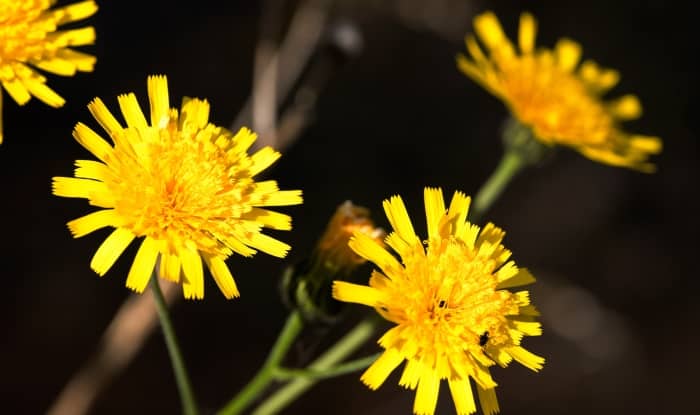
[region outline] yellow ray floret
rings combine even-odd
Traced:
[[[463,415],[475,413],[477,407],[470,382],[474,382],[483,413],[492,414],[499,411],[495,391],[496,383],[490,375],[489,367],[497,364],[504,367],[514,360],[535,371],[542,368],[545,360],[520,346],[523,336],[538,336],[542,332],[540,323],[534,320],[538,313],[531,304],[528,291],[510,292],[508,288],[530,284],[535,280],[530,272],[516,266],[514,261],[508,259],[511,253],[501,243],[505,234],[501,229],[490,223],[482,229],[466,221],[470,199],[461,192],[456,192],[447,208],[440,188],[426,188],[424,194],[428,238],[425,244],[419,243],[401,197],[395,196],[384,202],[385,211],[395,231],[387,239],[387,244],[400,256],[400,261],[382,247],[358,233],[348,244],[360,256],[374,263],[382,272],[374,271],[367,286],[341,281],[334,281],[333,296],[341,301],[363,304],[375,308],[379,314],[396,325],[384,334],[378,342],[385,352],[361,375],[361,380],[372,389],[378,388],[401,363],[406,362],[398,384],[416,392],[413,410],[415,414],[432,415],[435,411],[441,381],[447,380],[457,413]],[[496,45],[504,42],[503,37],[494,31],[494,21],[485,21],[484,30],[492,31],[489,42]]]
[[[601,97],[619,81],[619,74],[613,70],[600,68],[592,61],[580,62],[583,48],[571,39],[560,39],[553,50],[543,48],[535,50],[536,20],[530,13],[521,14],[518,38],[519,53],[505,34],[495,14],[487,12],[474,18],[474,30],[487,51],[483,51],[473,35],[466,36],[466,45],[470,58],[460,54],[456,59],[460,70],[502,101],[520,123],[530,128],[537,139],[548,145],[564,145],[574,149],[590,159],[611,165],[631,168],[650,173],[656,168],[648,160],[649,156],[660,152],[662,146],[660,138],[628,133],[621,129],[620,122],[639,118],[643,112],[638,98],[630,94],[607,102]]]
[[[254,177],[280,157],[272,148],[263,148],[251,156],[246,152],[257,136],[245,127],[236,134],[208,123],[209,103],[198,99],[185,99],[179,111],[170,108],[167,81],[164,76],[148,77],[149,117],[144,114],[134,94],[120,95],[118,101],[126,126],[122,125],[98,98],[87,107],[109,136],[109,142],[83,123],[77,123],[73,137],[99,160],[76,160],[75,177],[54,177],[53,192],[57,196],[87,199],[91,205],[105,208],[69,222],[68,227],[75,238],[106,227],[115,228],[99,247],[90,264],[99,275],[104,275],[135,238],[143,238],[126,280],[126,287],[142,293],[155,269],[160,277],[181,284],[185,298],[201,299],[204,295],[203,260],[225,298],[238,297],[239,291],[224,260],[234,252],[248,257],[258,250],[283,258],[291,247],[261,232],[264,228],[291,230],[291,216],[267,209],[271,207],[301,204],[302,198],[300,190],[281,191],[274,180],[256,182]]]
[[[66,30],[56,30],[59,26],[87,18],[97,11],[97,5],[93,0],[79,2],[55,9],[50,9],[56,0],[16,0],[0,2],[0,90],[0,112],[2,108],[2,88],[20,105],[27,103],[33,95],[51,107],[61,107],[65,102],[62,97],[46,85],[46,78],[38,73],[35,68],[62,76],[73,76],[77,71],[88,72],[92,71],[96,60],[93,56],[76,51],[70,48],[94,43],[96,33],[92,27],[77,28]],[[3,140],[2,119],[0,115],[0,144]]]

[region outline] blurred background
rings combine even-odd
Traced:
[[[581,42],[584,56],[621,72],[622,80],[610,96],[637,93],[646,109],[642,119],[625,126],[631,131],[663,137],[665,149],[656,160],[659,172],[650,175],[599,165],[563,148],[543,165],[518,176],[486,217],[506,230],[506,242],[516,260],[539,278],[532,295],[543,314],[544,336],[525,339],[526,347],[548,359],[539,375],[513,363],[507,370],[493,369],[503,414],[688,413],[696,411],[700,309],[697,305],[698,159],[696,16],[686,4],[661,1],[609,1],[348,0],[187,2],[99,1],[100,11],[87,21],[97,29],[97,44],[85,49],[99,58],[94,72],[70,78],[50,76],[49,85],[68,99],[63,109],[52,109],[35,100],[21,108],[5,96],[4,109],[5,141],[0,148],[0,181],[5,195],[0,214],[5,219],[0,260],[7,297],[0,305],[0,366],[5,374],[0,381],[3,413],[45,413],[67,382],[94,353],[111,318],[131,293],[123,285],[135,251],[133,245],[102,280],[89,269],[89,260],[109,230],[73,240],[64,223],[91,211],[85,202],[50,196],[51,176],[71,176],[75,159],[89,156],[71,137],[72,126],[79,120],[97,128],[85,105],[97,95],[116,111],[116,94],[133,90],[146,106],[146,75],[168,74],[173,107],[184,96],[204,97],[211,101],[211,120],[218,125],[252,125],[264,141],[284,149],[284,157],[267,173],[285,189],[304,189],[305,205],[280,209],[294,216],[292,232],[270,232],[294,247],[284,261],[260,254],[251,259],[233,257],[228,261],[243,296],[227,302],[208,277],[205,301],[176,301],[171,312],[203,414],[211,414],[241,388],[262,363],[287,314],[277,295],[277,280],[285,265],[302,259],[310,251],[336,206],[347,199],[370,208],[379,226],[389,227],[379,208],[384,197],[401,193],[420,233],[424,232],[422,190],[427,185],[474,194],[498,162],[501,152],[500,129],[507,112],[502,104],[458,71],[454,62],[475,14],[492,8],[512,39],[516,36],[519,12],[529,9],[539,20],[538,44],[550,47],[563,35]],[[141,352],[98,394],[89,414],[179,413],[179,398],[161,334],[156,330],[148,336]],[[399,388],[397,370],[377,392],[370,392],[354,374],[322,382],[285,411],[289,414],[410,414],[415,393]],[[350,322],[335,328],[307,330],[288,363],[305,363],[330,340],[316,341],[319,333],[333,340]],[[437,414],[455,413],[446,387],[440,395]],[[358,355],[373,353],[379,348],[369,343]]]

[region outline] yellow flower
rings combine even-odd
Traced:
[[[247,151],[257,136],[245,127],[235,134],[209,123],[209,103],[204,100],[184,98],[180,111],[170,108],[166,76],[152,76],[147,79],[150,105],[150,125],[144,115],[133,93],[120,95],[117,100],[128,127],[123,127],[97,97],[88,106],[89,110],[109,136],[112,146],[86,125],[78,122],[73,133],[74,138],[101,161],[76,160],[75,178],[57,177],[53,178],[53,194],[65,197],[87,198],[91,205],[105,208],[67,223],[74,237],[80,237],[103,227],[116,228],[100,246],[91,261],[91,268],[102,277],[136,237],[144,237],[126,280],[126,286],[138,292],[143,291],[156,264],[160,278],[182,283],[185,298],[202,299],[204,294],[202,258],[226,298],[238,297],[239,292],[224,260],[233,253],[249,257],[258,250],[283,258],[289,250],[288,245],[261,233],[263,227],[284,230],[291,230],[291,218],[287,215],[268,210],[263,207],[301,204],[302,200],[300,190],[280,191],[274,180],[255,182],[254,177],[278,159],[280,154],[268,146],[249,156]]]
[[[525,13],[521,14],[518,41],[520,52],[516,50],[503,31],[497,17],[490,11],[477,16],[474,20],[475,31],[488,51],[488,56],[483,52],[472,35],[466,36],[466,46],[471,56],[471,60],[460,54],[458,58],[458,66],[467,75],[505,103],[515,118],[532,129],[537,139],[548,145],[558,144],[571,147],[590,159],[611,165],[631,168],[646,172],[654,171],[654,165],[646,161],[650,155],[661,152],[661,140],[657,137],[627,133],[620,128],[620,122],[640,118],[643,108],[635,95],[625,95],[611,101],[603,101],[602,96],[619,81],[619,73],[613,70],[601,68],[591,61],[585,61],[580,65],[581,45],[567,38],[560,39],[553,50],[545,49],[535,50],[536,21],[532,15]]]
[[[56,27],[89,17],[98,10],[95,1],[83,1],[53,10],[48,10],[56,0],[0,0],[0,81],[9,94],[18,104],[23,105],[33,96],[53,107],[60,107],[65,103],[64,99],[46,85],[46,78],[38,73],[34,68],[65,76],[72,76],[77,71],[92,71],[96,59],[92,56],[75,51],[69,47],[91,44],[95,41],[95,32],[93,27],[88,27],[59,31]],[[0,116],[0,144],[3,140],[2,127],[2,120]],[[0,111],[2,107],[2,88],[0,88]]]
[[[373,307],[386,319],[396,324],[378,340],[385,351],[362,375],[361,380],[372,389],[378,388],[396,367],[407,360],[399,384],[417,392],[413,409],[416,414],[434,414],[441,380],[446,379],[458,414],[470,414],[477,411],[469,379],[474,380],[483,412],[489,414],[499,412],[494,383],[488,368],[495,364],[505,367],[514,359],[530,369],[538,371],[545,361],[520,346],[522,337],[542,334],[540,324],[533,319],[539,314],[530,302],[528,291],[511,291],[507,289],[535,282],[528,270],[518,268],[509,258],[512,253],[500,245],[505,233],[490,222],[482,229],[466,220],[471,198],[457,191],[446,210],[441,189],[425,188],[425,196],[428,240],[424,242],[416,235],[402,200],[398,195],[384,201],[384,210],[394,230],[385,241],[401,257],[401,262],[368,236],[358,232],[350,241],[350,246],[361,256],[376,264],[382,271],[373,271],[368,287],[335,280],[333,296],[342,301],[364,304]]]

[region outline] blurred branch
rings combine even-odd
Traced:
[[[86,413],[94,401],[97,395],[110,381],[117,374],[123,370],[141,348],[147,338],[157,325],[157,316],[153,296],[132,294],[122,305],[115,315],[103,336],[95,353],[66,385],[46,414],[53,415],[76,415]],[[161,286],[165,302],[172,305],[177,297],[178,285],[162,280]]]
[[[327,19],[329,0],[307,0],[302,3],[293,15],[286,36],[278,48],[274,48],[274,41],[267,36],[263,37],[256,48],[252,94],[231,126],[231,130],[235,131],[242,126],[250,124],[260,137],[255,147],[263,147],[269,145],[277,147],[276,116],[280,103],[290,92],[293,86],[298,80],[320,41]],[[268,7],[267,14],[277,13]]]

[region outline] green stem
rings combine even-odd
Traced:
[[[500,195],[511,180],[527,164],[523,156],[517,152],[513,151],[505,151],[503,156],[495,170],[487,180],[481,187],[475,197],[470,216],[470,221],[474,222],[478,221],[485,212],[490,208],[493,203]]]
[[[155,272],[151,278],[151,286],[159,318],[175,377],[181,400],[184,415],[197,415],[198,411],[191,385],[178,343],[169,313],[168,308],[159,285],[157,276]]]
[[[275,377],[278,380],[286,380],[296,378],[303,378],[320,380],[339,376],[357,371],[366,368],[372,363],[377,360],[381,353],[376,353],[376,354],[368,356],[329,368],[328,370],[322,371],[307,369],[278,368]]]
[[[287,320],[283,329],[263,365],[251,381],[218,412],[218,415],[233,415],[241,412],[250,405],[253,400],[258,397],[264,389],[271,381],[275,380],[275,375],[282,360],[298,335],[303,327],[303,322],[300,314],[296,311],[291,313]]]
[[[352,330],[312,363],[307,368],[315,372],[324,372],[334,367],[361,346],[374,334],[377,323],[376,317],[372,316],[362,321]],[[267,415],[276,413],[284,408],[307,390],[317,383],[319,379],[315,378],[297,378],[286,385],[271,396],[262,404],[254,410],[253,415]]]

